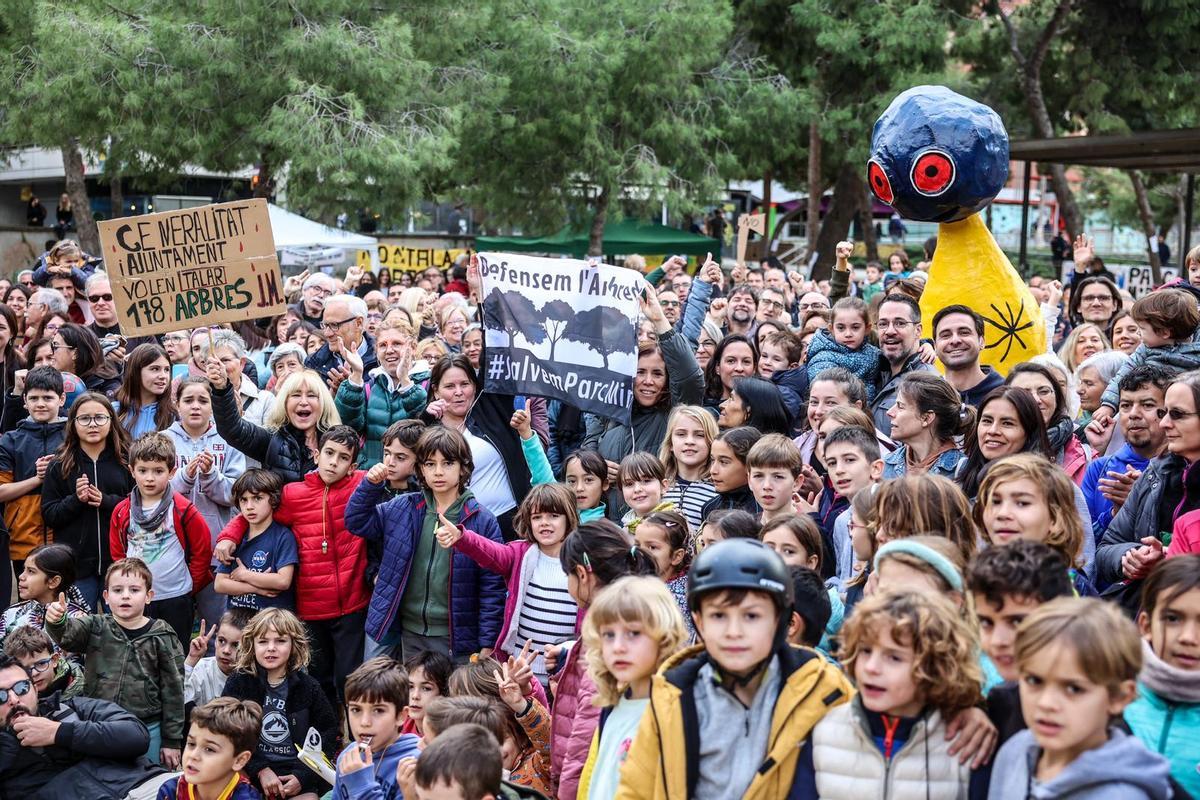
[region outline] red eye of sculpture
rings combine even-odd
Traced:
[[[870,160],[868,167],[868,179],[870,187],[876,196],[885,203],[891,204],[894,199],[893,191],[888,178],[881,166],[876,161]]]
[[[938,150],[929,150],[917,156],[913,164],[911,175],[912,184],[919,193],[925,196],[937,196],[945,192],[953,183],[955,176],[955,165],[953,159],[945,152]]]

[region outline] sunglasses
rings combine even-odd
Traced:
[[[18,697],[26,696],[32,688],[32,682],[28,679],[22,679],[6,689],[0,687],[0,705],[6,704],[10,698],[10,693]]]
[[[110,292],[106,294],[89,295],[87,298],[90,303],[106,302],[110,302],[113,300],[113,296]]]

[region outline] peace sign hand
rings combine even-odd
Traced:
[[[205,632],[206,622],[203,618],[200,621],[199,632],[197,636],[190,641],[188,655],[186,661],[189,666],[195,666],[207,651],[209,643],[211,639],[217,630],[218,626],[215,622],[207,632]]]
[[[532,691],[532,682],[533,678],[532,663],[533,659],[530,655],[532,640],[528,639],[521,651],[520,655],[506,662],[509,668],[509,676],[520,688],[523,695],[528,696]]]
[[[440,524],[436,530],[435,535],[440,546],[445,549],[449,549],[453,547],[456,542],[462,538],[462,533],[460,529],[446,518],[442,513],[438,513]]]
[[[493,670],[493,676],[497,682],[500,698],[507,706],[515,712],[519,712],[525,710],[525,697],[516,681],[512,679],[508,663],[501,663],[501,671]]]

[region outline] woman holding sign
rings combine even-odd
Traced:
[[[703,397],[704,378],[696,359],[684,336],[676,331],[665,317],[655,292],[647,286],[641,301],[641,312],[654,328],[657,342],[645,342],[639,346],[631,421],[628,427],[614,420],[590,417],[587,432],[580,448],[597,449],[607,462],[611,487],[607,500],[609,510],[619,518],[627,507],[616,484],[617,469],[621,459],[635,451],[656,453],[667,434],[668,423],[672,408],[678,405],[699,405]]]
[[[442,357],[433,367],[429,383],[430,401],[425,410],[426,416],[462,433],[471,449],[474,465],[469,485],[476,499],[497,517],[505,541],[514,540],[513,518],[515,511],[531,488],[531,477],[519,435],[509,424],[518,404],[527,411],[526,401],[509,395],[484,392],[481,378],[464,354]]]
[[[328,389],[315,372],[306,370],[289,375],[276,390],[276,403],[266,415],[263,427],[242,418],[237,394],[229,381],[226,369],[220,360],[210,357],[206,365],[206,374],[213,389],[213,414],[218,434],[232,447],[242,452],[247,458],[257,460],[265,468],[276,472],[285,483],[302,480],[306,473],[314,470],[319,438],[325,431],[341,422],[332,397]]]

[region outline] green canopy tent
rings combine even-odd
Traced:
[[[689,255],[702,257],[708,252],[719,258],[720,246],[716,239],[657,224],[627,219],[606,225],[603,241],[603,252],[605,256],[627,255],[635,253],[646,255]],[[475,248],[480,251],[542,253],[569,255],[578,258],[584,258],[588,252],[589,237],[587,229],[573,229],[568,226],[555,234],[544,237],[523,237],[481,236],[476,239]]]

